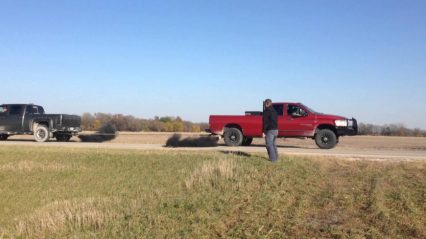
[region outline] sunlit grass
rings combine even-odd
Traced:
[[[283,156],[277,164],[269,163],[262,154],[240,155],[218,152],[151,151],[92,149],[26,148],[2,146],[0,152],[0,238],[164,238],[385,238],[426,238],[425,212],[426,178],[426,163],[421,161],[395,162],[352,161],[327,158],[318,158]]]

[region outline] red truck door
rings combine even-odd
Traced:
[[[290,137],[297,137],[312,136],[315,128],[314,124],[315,120],[315,115],[314,115],[298,104],[284,104],[284,114],[282,122],[279,125],[280,132],[279,136]]]

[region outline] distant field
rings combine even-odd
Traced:
[[[18,237],[29,238],[162,238],[298,238],[426,238],[426,161],[377,162],[373,161],[351,161],[332,158],[285,156],[275,165],[265,160],[264,154],[242,153],[238,155],[220,152],[155,151],[34,147],[0,146],[0,238]]]

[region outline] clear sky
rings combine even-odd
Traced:
[[[237,0],[183,1],[109,1],[105,0],[35,1],[0,0],[0,103],[34,103],[42,105],[51,113],[70,113],[97,112],[130,114],[140,117],[151,118],[157,115],[179,116],[192,121],[207,122],[209,114],[240,114],[247,110],[260,110],[262,99],[270,98],[274,101],[292,101],[304,103],[317,111],[358,118],[362,122],[381,124],[388,123],[403,123],[407,126],[426,128],[426,1],[377,0],[359,1],[324,0],[264,1]]]

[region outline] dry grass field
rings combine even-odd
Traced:
[[[414,238],[426,238],[426,161],[352,161],[335,158],[282,155],[277,165],[267,161],[264,154],[209,151],[161,151],[96,148],[27,147],[0,145],[0,238]]]

